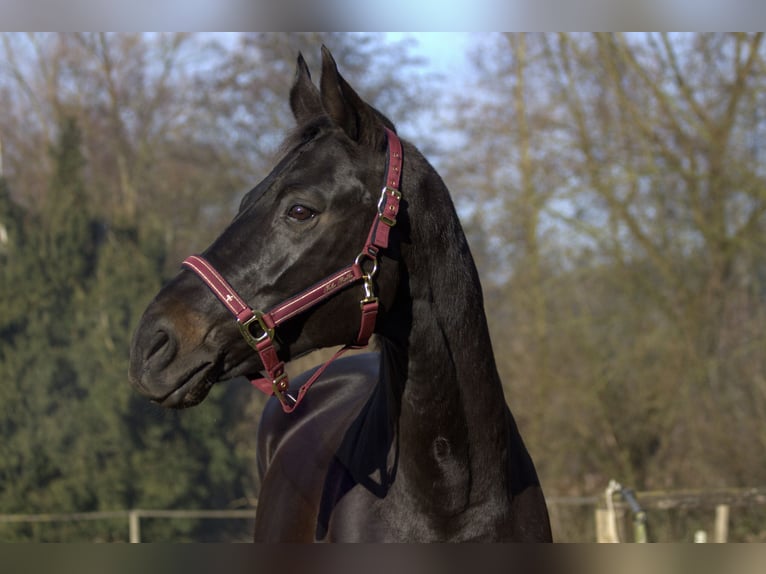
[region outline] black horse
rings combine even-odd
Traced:
[[[278,396],[269,400],[261,420],[257,447],[261,484],[254,539],[263,541],[550,541],[551,535],[546,506],[535,469],[505,401],[492,350],[478,275],[450,196],[441,178],[412,144],[400,142],[390,121],[360,98],[339,73],[329,51],[324,47],[320,89],[312,83],[306,63],[300,55],[289,101],[298,125],[274,171],[244,197],[238,215],[201,257],[188,259],[186,268],[159,292],[144,314],[132,342],[130,380],[139,392],[164,406],[179,408],[200,403],[216,381],[268,372],[265,388]],[[373,325],[380,352],[356,355],[330,363],[309,394],[296,393],[311,373],[288,385],[282,371],[282,363],[317,348],[354,343],[367,337]],[[360,317],[373,307],[372,321]],[[253,312],[249,305],[272,312]]]

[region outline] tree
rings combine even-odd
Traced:
[[[476,234],[482,234],[485,285],[495,341],[502,341],[499,363],[509,387],[509,395],[548,491],[578,493],[599,491],[612,476],[637,488],[759,484],[764,470],[742,450],[763,443],[762,418],[766,404],[762,388],[763,302],[764,174],[760,167],[764,123],[760,113],[765,69],[761,34],[558,35],[492,35],[481,48],[479,84],[458,107],[459,128],[466,137],[450,177],[453,188],[473,190],[461,198]]]
[[[635,39],[619,35],[596,35],[590,45],[561,35],[555,67],[563,80],[559,94],[574,121],[573,139],[583,157],[577,175],[584,185],[577,195],[603,207],[611,233],[592,237],[600,242],[604,253],[620,270],[625,285],[639,285],[649,309],[657,313],[656,323],[673,350],[673,355],[659,354],[671,365],[680,361],[680,372],[663,374],[657,390],[664,390],[664,433],[657,434],[655,452],[636,461],[650,474],[655,463],[669,482],[728,484],[762,480],[760,469],[722,464],[741,449],[737,440],[727,440],[731,427],[750,434],[756,429],[742,419],[755,421],[764,401],[754,393],[752,376],[743,377],[741,354],[761,363],[751,352],[752,328],[742,321],[744,308],[755,317],[762,316],[762,304],[753,295],[752,256],[763,244],[763,179],[751,147],[741,143],[758,141],[758,88],[763,82],[762,34],[704,35],[683,36],[651,35]],[[586,101],[584,78],[598,79],[599,91]],[[670,467],[668,463],[683,456],[687,464]]]
[[[4,382],[5,433],[2,473],[3,488],[1,498],[4,509],[15,510],[53,503],[68,507],[73,501],[62,485],[63,470],[58,460],[60,444],[73,440],[67,424],[68,415],[83,396],[84,391],[75,375],[75,368],[68,353],[67,343],[77,336],[74,310],[75,302],[82,297],[87,287],[84,280],[92,263],[93,243],[88,219],[83,209],[81,172],[83,163],[79,145],[79,133],[75,123],[68,119],[63,122],[59,142],[50,150],[56,169],[51,182],[49,200],[38,217],[29,217],[6,198],[6,204],[17,217],[2,288],[3,293],[8,295],[8,311],[3,320],[2,373]]]

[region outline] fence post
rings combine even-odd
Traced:
[[[622,491],[622,486],[612,478],[604,493],[603,498],[605,509],[599,504],[596,510],[596,526],[597,542],[616,543],[620,542],[619,528],[617,523],[622,521],[624,517],[624,512],[622,508],[616,508],[614,504],[614,494]]]
[[[615,522],[614,510],[611,510],[597,507],[595,510],[596,532],[596,539],[597,543],[614,543],[619,541],[614,538],[614,520]]]
[[[135,510],[129,510],[129,539],[130,543],[140,543],[140,518],[139,511]]]
[[[714,543],[726,543],[728,540],[729,512],[730,507],[726,504],[720,504],[716,506],[714,533]]]

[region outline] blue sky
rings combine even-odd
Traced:
[[[568,29],[633,30],[663,29],[668,30],[757,30],[762,28],[765,11],[761,0],[649,0],[642,2],[627,0],[539,0],[535,2],[515,0],[426,0],[416,3],[399,0],[379,4],[362,3],[352,0],[331,0],[321,4],[304,0],[289,0],[275,3],[264,0],[137,0],[36,0],[29,2],[18,0],[0,0],[0,21],[5,29],[62,31],[81,30],[144,31],[152,30],[181,31],[266,30],[290,29],[297,30],[321,29],[379,31],[395,27],[477,30],[564,30]]]
[[[463,68],[467,65],[466,58],[466,53],[470,45],[472,34],[463,32],[388,32],[387,36],[394,40],[404,37],[414,37],[418,43],[416,52],[428,58],[434,70],[444,73],[448,73],[458,68]]]

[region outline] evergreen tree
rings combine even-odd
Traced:
[[[26,214],[12,199],[9,186],[6,180],[0,175],[0,340],[9,339],[20,329],[20,324],[23,320],[23,307],[20,303],[19,297],[25,296],[19,289],[14,289],[13,285],[20,285],[20,281],[24,274],[24,251],[23,220]]]
[[[0,286],[0,432],[0,513],[75,512],[137,508],[221,508],[242,497],[248,481],[247,465],[238,455],[227,424],[236,418],[231,411],[238,388],[206,402],[206,408],[176,414],[147,403],[132,391],[126,381],[131,332],[147,302],[145,294],[158,290],[165,257],[158,229],[104,224],[89,213],[79,130],[74,120],[65,119],[51,154],[55,168],[48,195],[38,214],[28,214],[12,201],[6,185],[0,181],[0,221],[8,235],[0,253],[3,264]],[[0,526],[0,540],[125,540],[126,524],[110,521],[72,524]],[[143,526],[144,539],[169,540],[215,538],[216,534],[204,531],[212,525],[201,521],[154,521]]]
[[[86,206],[79,132],[75,121],[68,119],[62,122],[58,143],[50,150],[57,168],[40,214],[25,214],[11,202],[7,190],[1,194],[2,211],[12,216],[13,227],[4,256],[6,260],[0,288],[4,308],[1,323],[0,375],[3,381],[4,438],[0,460],[0,508],[4,511],[59,511],[80,509],[89,505],[69,479],[80,459],[63,460],[78,441],[75,413],[86,392],[79,383],[69,344],[76,337],[74,316],[75,300],[85,295],[94,246]],[[16,529],[16,536],[33,535],[37,528],[28,527]]]

